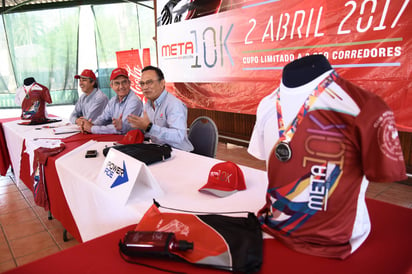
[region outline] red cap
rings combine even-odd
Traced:
[[[142,143],[144,140],[144,134],[138,129],[133,129],[135,130],[130,130],[122,139],[122,140],[117,143],[124,144],[129,144]]]
[[[226,162],[218,163],[212,167],[209,173],[208,181],[203,187],[199,189],[200,192],[209,193],[215,195],[219,197],[225,197],[230,195],[238,191],[246,189],[245,181],[243,173],[241,169],[233,162],[228,161]]]
[[[85,77],[85,78],[89,78],[95,81],[96,81],[96,77],[93,71],[91,70],[86,69],[79,75],[75,75],[74,78],[77,79]]]
[[[110,81],[114,80],[115,79],[119,76],[124,76],[128,78],[128,72],[123,68],[117,68],[113,70],[110,77]]]

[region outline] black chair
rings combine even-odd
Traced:
[[[190,141],[193,145],[194,149],[192,152],[197,154],[214,158],[216,154],[217,147],[218,141],[218,131],[216,125],[213,120],[209,117],[205,116],[200,116],[193,121],[189,128],[188,137]]]

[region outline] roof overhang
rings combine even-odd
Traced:
[[[116,3],[129,2],[144,5],[144,2],[152,2],[152,0],[130,0],[126,1],[112,0],[0,0],[0,10],[1,14],[22,12],[40,10],[65,8],[78,6],[83,5],[94,5],[111,4]],[[146,7],[153,8],[148,6]]]

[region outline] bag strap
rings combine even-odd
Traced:
[[[209,212],[195,211],[180,209],[173,208],[162,206],[154,199],[153,200],[154,205],[158,208],[162,208],[176,211],[181,212],[189,213],[202,214],[213,214],[217,215],[224,214],[235,214],[244,213],[249,214],[252,212],[248,211],[241,211],[223,212]]]

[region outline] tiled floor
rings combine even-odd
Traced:
[[[0,272],[10,269],[71,247],[78,244],[76,240],[71,238],[68,242],[63,242],[63,226],[55,219],[49,220],[47,212],[42,208],[35,205],[33,200],[33,196],[31,192],[23,183],[15,182],[10,171],[7,175],[0,178]],[[388,183],[384,184],[370,183],[367,193],[367,197],[372,198],[405,207],[412,208],[412,185],[397,183]],[[249,166],[255,168],[265,170],[265,163],[256,159],[249,155],[244,147],[229,144],[219,143],[217,155],[217,159],[233,161],[241,165]]]

